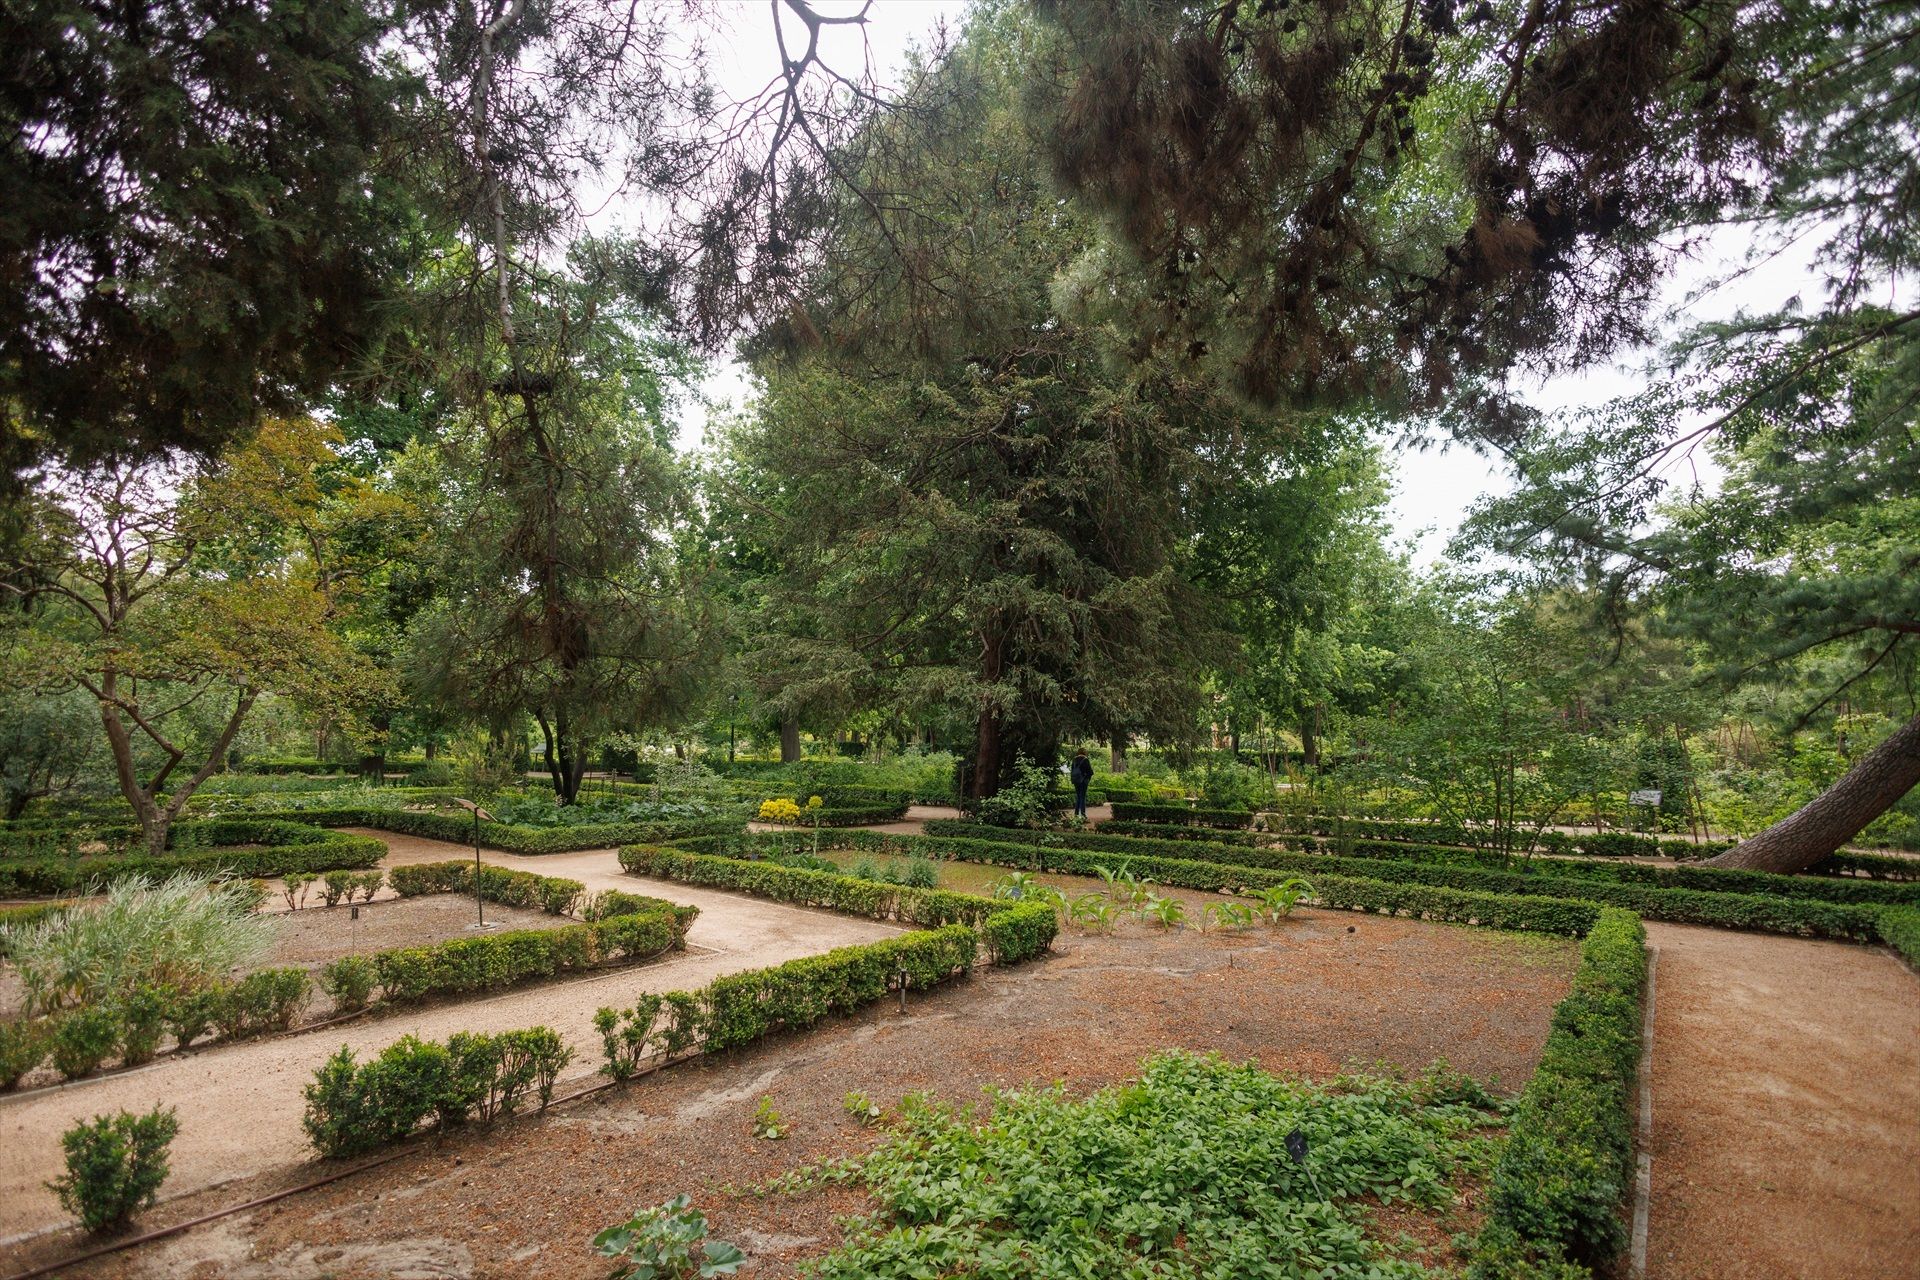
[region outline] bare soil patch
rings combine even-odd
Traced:
[[[477,934],[475,902],[471,897],[440,893],[411,898],[380,899],[358,906],[358,920],[344,903],[330,908],[312,906],[276,915],[277,936],[266,966],[300,966],[315,968],[342,956],[402,947],[425,945]],[[543,930],[579,923],[571,918],[489,903],[484,906],[487,933],[509,930]]]
[[[1653,1280],[1909,1280],[1920,1275],[1920,979],[1877,948],[1649,922],[1649,944],[1657,949],[1650,1155],[1652,1168],[1647,1275]]]
[[[1564,996],[1578,956],[1575,942],[1332,912],[1305,911],[1279,928],[1229,936],[1124,925],[1115,936],[1068,937],[1051,957],[911,997],[904,1015],[893,1005],[733,1054],[694,1061],[505,1128],[426,1139],[402,1159],[366,1174],[96,1265],[87,1275],[215,1278],[392,1276],[573,1277],[599,1273],[586,1242],[597,1229],[684,1190],[712,1215],[712,1232],[750,1251],[756,1278],[782,1277],[841,1238],[835,1216],[862,1211],[865,1196],[843,1188],[758,1196],[750,1189],[799,1166],[868,1149],[880,1136],[843,1113],[843,1095],[857,1088],[891,1109],[910,1090],[978,1103],[981,1088],[1061,1081],[1080,1092],[1132,1077],[1143,1057],[1170,1046],[1215,1052],[1321,1078],[1360,1063],[1418,1071],[1437,1058],[1511,1091],[1534,1069],[1554,1005]],[[271,1184],[262,1180],[163,1205],[154,1226],[242,1199]],[[792,1138],[774,1143],[749,1137],[750,1115],[766,1096],[793,1127]],[[48,1255],[45,1241],[18,1259]],[[1445,1252],[1429,1226],[1416,1231]]]

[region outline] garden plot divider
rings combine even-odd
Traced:
[[[1247,865],[1296,865],[1290,860],[1309,855],[1330,866],[1337,860],[1437,865],[1498,872],[1545,880],[1575,880],[1705,892],[1784,897],[1861,906],[1920,905],[1920,885],[1850,878],[1783,874],[1707,867],[1529,858],[1476,849],[1358,840],[1341,849],[1318,842],[1301,851],[1232,838],[1241,834],[1197,829],[1174,837],[1096,833],[1025,831],[935,819],[925,825],[927,835],[1043,844],[1126,853],[1146,851],[1168,856]]]
[[[483,848],[529,856],[616,847],[622,844],[734,833],[744,830],[744,818],[617,823],[538,828],[483,821],[479,825],[479,843]],[[261,816],[288,819],[326,827],[365,826],[388,832],[472,846],[475,838],[474,820],[467,814],[398,809],[352,807],[336,809],[297,811]]]
[[[223,878],[266,878],[297,872],[368,869],[376,866],[388,850],[377,838],[326,830],[320,823],[264,817],[183,822],[175,824],[174,839],[188,843],[188,850],[159,857],[136,853],[71,856],[43,855],[0,860],[0,894],[27,896],[70,894],[129,876],[159,876],[187,870]],[[226,848],[222,845],[257,845],[261,848]]]

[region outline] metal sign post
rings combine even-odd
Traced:
[[[471,812],[473,816],[473,833],[474,863],[473,884],[477,915],[476,928],[485,928],[484,905],[481,890],[481,858],[480,825],[482,820],[492,820],[490,814],[473,802],[465,799],[455,799],[455,804]]]

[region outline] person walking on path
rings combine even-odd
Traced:
[[[1094,771],[1087,753],[1083,749],[1076,752],[1071,762],[1069,776],[1075,794],[1075,815],[1083,820],[1087,817],[1087,803],[1088,789]]]

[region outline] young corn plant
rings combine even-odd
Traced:
[[[996,900],[1015,901],[1025,901],[1035,899],[1041,887],[1030,873],[1018,871],[1012,871],[992,885],[992,895]]]
[[[1121,910],[1106,894],[1090,892],[1073,901],[1069,917],[1089,930],[1096,932],[1111,932]]]
[[[1163,929],[1175,929],[1183,924],[1187,915],[1185,903],[1181,899],[1149,895],[1145,905],[1145,915],[1156,922]]]
[[[1238,902],[1220,902],[1208,905],[1203,918],[1203,931],[1238,930],[1250,927],[1258,917],[1254,908],[1249,904]]]
[[[1293,877],[1276,886],[1265,887],[1255,895],[1260,905],[1259,912],[1270,925],[1287,917],[1302,899],[1313,894],[1314,890],[1310,882],[1303,878]]]

